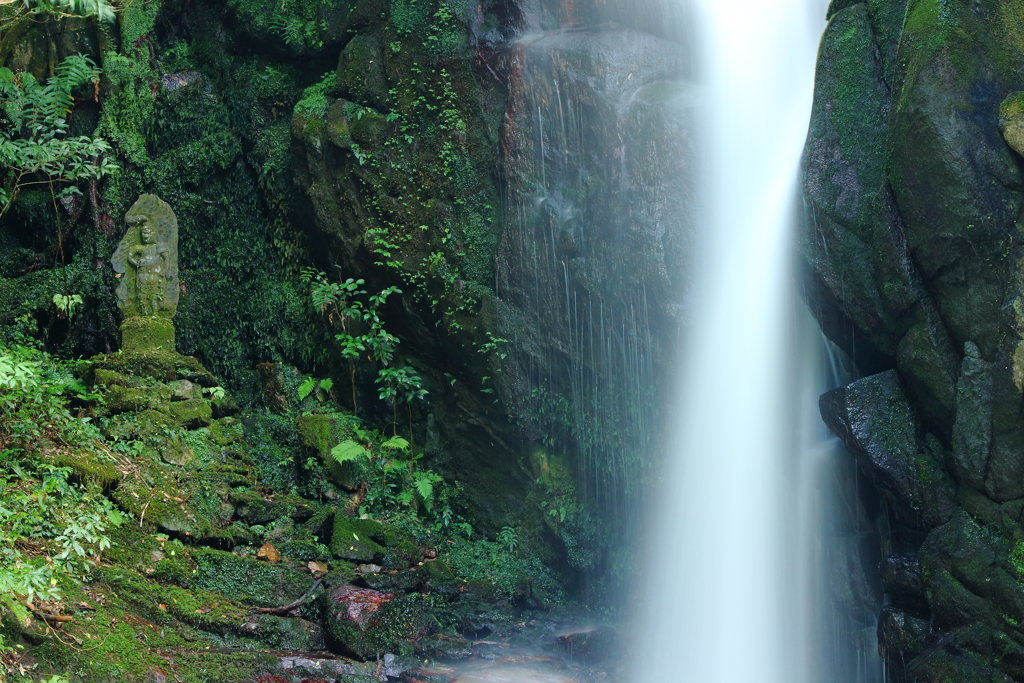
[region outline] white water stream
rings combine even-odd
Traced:
[[[685,347],[676,427],[657,511],[654,547],[637,635],[635,681],[691,683],[820,683],[819,656],[814,653],[813,562],[806,531],[817,525],[807,519],[806,468],[799,463],[801,413],[808,408],[799,385],[812,375],[816,355],[797,322],[791,258],[799,163],[809,120],[817,45],[824,25],[825,3],[821,0],[694,0],[693,14],[700,43],[700,78],[705,97],[701,151],[704,158],[703,221],[706,231],[697,262],[698,295]]]

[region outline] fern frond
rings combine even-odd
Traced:
[[[357,459],[367,454],[366,448],[351,440],[346,440],[331,449],[330,453],[333,458],[339,463]]]

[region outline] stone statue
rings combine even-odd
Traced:
[[[129,228],[111,259],[114,270],[122,275],[116,291],[119,307],[126,318],[142,316],[169,318],[175,315],[179,292],[177,253],[177,220],[170,206],[154,195],[143,194],[125,215]]]

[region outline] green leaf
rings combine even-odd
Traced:
[[[301,383],[298,389],[298,397],[301,401],[306,398],[314,388],[316,385],[316,380],[312,379],[307,379]]]
[[[384,449],[406,451],[409,447],[409,442],[402,437],[396,435],[381,444]]]
[[[415,483],[417,491],[429,508],[433,493],[433,483],[429,475],[422,475],[416,479]]]
[[[324,379],[320,381],[320,387],[325,391],[330,391],[333,386],[333,381],[330,379]]]
[[[357,459],[366,455],[367,451],[363,446],[351,440],[345,440],[330,450],[331,456],[339,463]]]

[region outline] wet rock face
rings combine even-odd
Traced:
[[[846,442],[860,469],[883,499],[886,523],[878,525],[883,558],[877,572],[888,602],[878,622],[879,645],[894,681],[1019,680],[1022,675],[1019,632],[1022,568],[1016,548],[1024,532],[1020,516],[1024,495],[1024,421],[1021,390],[1024,386],[1024,312],[1021,289],[1022,104],[1024,58],[1015,47],[1024,36],[1018,24],[999,19],[1019,15],[1021,4],[983,0],[967,5],[892,2],[860,3],[835,0],[819,57],[817,90],[805,155],[804,191],[808,213],[801,241],[807,296],[828,335],[848,351],[868,377],[821,397],[825,422]]]

